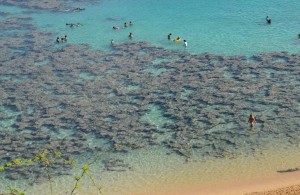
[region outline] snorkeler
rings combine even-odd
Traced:
[[[172,33],[171,33],[167,36],[169,41],[170,40],[171,40]]]
[[[80,24],[78,23],[76,24],[71,24],[70,27],[80,27]]]
[[[271,24],[271,18],[270,20],[269,16],[266,17],[266,22],[269,24]]]
[[[247,123],[250,123],[250,127],[252,128],[256,122],[255,118],[253,114],[250,114],[249,118]]]
[[[73,11],[82,11],[86,9],[84,8],[76,7],[78,8],[74,8]]]
[[[132,41],[133,35],[130,31],[129,37]]]
[[[77,24],[71,23],[67,23],[65,24],[71,27],[80,27],[82,25],[79,23],[75,23]]]

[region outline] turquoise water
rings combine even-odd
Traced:
[[[299,80],[290,76],[296,68],[284,71],[270,68],[272,62],[266,63],[268,67],[259,69],[266,78],[258,77],[259,73],[243,67],[242,73],[235,69],[242,60],[232,63],[235,67],[223,66],[222,61],[211,59],[202,64],[193,63],[203,60],[203,56],[189,60],[192,56],[186,56],[187,64],[180,57],[148,59],[148,52],[140,51],[139,57],[147,59],[141,66],[138,60],[125,59],[126,55],[119,61],[117,56],[105,57],[98,61],[89,56],[85,58],[85,51],[80,50],[78,55],[58,57],[59,54],[49,52],[37,60],[35,55],[27,56],[24,49],[24,66],[10,69],[5,62],[5,67],[11,74],[1,71],[0,80],[1,90],[18,97],[18,91],[31,86],[37,87],[25,94],[32,103],[28,108],[28,102],[22,104],[24,99],[15,98],[20,105],[20,111],[4,105],[15,101],[11,97],[1,100],[0,110],[1,114],[0,128],[13,133],[19,128],[14,125],[22,121],[31,125],[20,133],[30,133],[34,131],[29,127],[36,127],[50,116],[58,126],[42,126],[41,131],[49,133],[52,139],[76,138],[78,132],[87,136],[85,144],[91,148],[98,146],[105,148],[111,148],[111,140],[98,133],[102,131],[108,135],[120,127],[120,134],[130,134],[123,141],[133,142],[138,147],[140,136],[159,146],[146,146],[140,150],[132,150],[129,146],[127,152],[108,155],[103,159],[114,157],[123,159],[134,168],[123,172],[111,172],[103,170],[104,165],[100,162],[93,167],[95,177],[107,187],[120,189],[125,184],[137,182],[141,186],[140,180],[136,181],[136,175],[144,181],[151,174],[157,176],[157,182],[167,171],[158,173],[168,167],[170,173],[179,171],[186,158],[167,148],[172,146],[186,149],[195,160],[214,159],[216,150],[219,156],[221,152],[249,155],[255,147],[258,151],[263,144],[273,144],[278,147],[290,141],[289,136],[295,137],[293,141],[298,139],[297,132],[292,131],[299,123],[296,116],[300,107],[294,107],[295,112],[280,105],[285,97],[280,89],[291,88],[289,80],[295,82],[294,93],[299,91]],[[236,0],[227,1],[223,0],[213,1],[192,0],[188,2],[170,1],[105,0],[95,5],[75,4],[87,9],[81,12],[52,12],[37,10],[30,12],[26,9],[4,6],[0,6],[0,11],[11,13],[1,18],[30,15],[41,30],[58,33],[54,37],[68,35],[68,43],[87,43],[95,49],[111,51],[110,40],[114,39],[116,43],[129,41],[128,34],[133,31],[135,41],[145,41],[157,46],[194,53],[208,52],[216,54],[239,55],[250,55],[263,52],[280,51],[287,51],[291,53],[300,53],[300,43],[296,37],[299,32],[300,1],[254,1],[240,2]],[[232,91],[226,89],[222,98],[210,98],[217,89],[222,91],[218,79],[225,83],[234,83]],[[245,120],[252,111],[261,118],[254,130],[249,130]],[[166,38],[170,32],[188,41],[188,48],[184,49],[181,43],[175,44]],[[273,114],[288,112],[290,125],[286,125],[283,117],[272,123]],[[115,25],[122,27],[124,22],[134,21],[134,26],[115,31],[111,28]],[[3,186],[15,183],[1,178],[0,194]],[[69,28],[65,23],[79,23],[83,25],[78,28]],[[22,86],[14,93],[5,85]],[[73,174],[71,179],[60,183],[56,180],[58,186],[73,183]],[[265,15],[272,17],[272,25],[265,25]],[[202,178],[196,177],[197,182],[217,175],[205,174]],[[276,81],[264,87],[258,85],[265,82],[264,79]],[[240,100],[240,91],[250,94],[245,100]],[[79,159],[81,165],[86,163],[87,159],[84,153]],[[289,99],[292,108],[298,102],[294,99]],[[188,88],[190,82],[195,82],[198,86],[192,85],[195,89]],[[266,96],[272,86],[274,95]],[[124,175],[118,184],[114,183],[120,175]],[[253,86],[244,86],[246,82],[254,82]],[[269,104],[265,104],[267,98],[275,100]],[[235,141],[236,147],[231,146],[231,137]],[[277,62],[286,64],[285,60],[278,58]],[[234,116],[228,115],[233,110],[237,111]],[[52,109],[40,102],[48,102]],[[206,123],[207,114],[212,124]],[[112,58],[111,62],[104,62],[106,58]],[[10,50],[17,53],[23,50]],[[281,132],[287,130],[290,135]],[[147,132],[140,132],[144,127]],[[278,76],[283,80],[275,80]],[[243,87],[239,87],[237,79]],[[274,130],[269,134],[268,129]],[[82,110],[77,109],[77,104]],[[45,111],[51,111],[49,115]],[[66,121],[55,121],[62,119]]]
[[[277,0],[267,1],[256,0],[252,1],[219,0],[215,1],[193,0],[183,2],[178,0],[172,1],[154,1],[146,0],[142,1],[132,0],[124,1],[114,0],[110,1],[102,1],[99,5],[85,6],[86,10],[82,12],[62,13],[40,13],[34,15],[36,23],[43,29],[57,32],[61,36],[67,34],[71,43],[89,43],[95,48],[104,49],[108,49],[111,38],[118,42],[128,41],[128,35],[131,31],[134,35],[134,40],[146,41],[156,45],[168,48],[184,50],[182,43],[175,44],[165,39],[169,33],[173,33],[173,38],[179,36],[188,41],[188,52],[195,53],[200,53],[205,52],[223,54],[238,54],[249,55],[257,53],[272,51],[288,51],[292,53],[296,53],[300,51],[300,44],[296,37],[299,34],[300,2],[296,0],[287,0],[281,1]],[[116,31],[112,30],[112,26],[117,25],[122,27],[124,22],[129,23],[130,19],[134,22],[134,26]],[[77,28],[70,28],[65,26],[65,23],[81,23],[83,27]],[[267,14],[273,21],[271,25],[267,25],[264,21]]]
[[[7,18],[7,17],[12,15],[15,16],[22,13],[25,10],[17,7],[9,6],[7,6],[1,5],[0,10],[1,13],[6,13],[1,17]]]

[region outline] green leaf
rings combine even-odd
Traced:
[[[89,165],[84,165],[83,168],[82,168],[84,173],[89,171]]]

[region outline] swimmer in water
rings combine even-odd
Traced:
[[[253,127],[256,122],[255,118],[253,114],[250,114],[248,121],[249,124],[250,122],[250,127],[253,128]]]
[[[187,42],[188,41],[184,40],[184,47],[187,48]]]
[[[56,43],[60,43],[60,38],[58,37],[57,36]]]
[[[179,42],[181,39],[182,38],[178,37],[172,41],[176,42]]]
[[[82,11],[86,9],[84,8],[76,7],[78,8],[74,8],[73,11]]]
[[[128,25],[125,21],[124,26],[125,29]]]
[[[71,24],[67,23],[65,24],[71,27],[71,28],[76,27],[80,27],[80,23],[75,23],[77,24],[73,23],[69,23]]]
[[[269,24],[271,24],[271,18],[270,20],[269,16],[266,17],[266,22]]]
[[[78,24],[71,24],[70,27],[80,27],[80,26],[79,22]]]
[[[130,31],[129,37],[132,41],[133,35]]]
[[[131,20],[129,24],[131,26],[133,26],[133,22]]]
[[[298,35],[298,39],[300,39],[300,32]]]
[[[171,40],[172,33],[169,33],[168,37],[167,35],[169,41],[170,40]]]

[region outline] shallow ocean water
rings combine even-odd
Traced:
[[[114,0],[110,1],[102,1],[100,4],[91,6],[81,5],[87,9],[83,12],[63,13],[47,13],[33,14],[36,23],[43,29],[57,32],[61,37],[65,34],[69,35],[70,42],[75,43],[87,43],[98,49],[108,49],[111,38],[118,42],[128,41],[129,32],[134,33],[134,40],[143,41],[168,48],[184,50],[182,42],[177,44],[167,40],[167,34],[172,33],[172,39],[178,36],[188,41],[188,52],[195,53],[199,53],[206,52],[219,54],[242,55],[250,55],[258,53],[274,51],[288,51],[291,53],[298,53],[300,49],[300,45],[297,36],[299,33],[299,21],[296,19],[300,17],[298,10],[300,6],[300,2],[296,0],[282,1],[275,0],[271,1],[234,1],[216,0],[218,1],[191,0],[187,2],[178,1],[152,1],[148,0],[142,1],[133,0],[125,1]],[[79,23],[83,26],[79,28],[69,28],[64,25],[67,23]],[[134,24],[133,26],[122,30],[124,22],[128,23],[132,20]],[[273,23],[269,26],[264,22],[267,15],[272,19]],[[115,24],[122,29],[115,32],[112,28]]]
[[[54,121],[63,119],[61,128],[56,129],[52,126],[42,126],[41,130],[56,139],[71,138],[78,139],[77,131],[83,129],[87,136],[86,144],[91,148],[99,146],[105,148],[111,148],[111,140],[99,136],[103,126],[114,132],[121,127],[120,134],[124,133],[124,128],[132,127],[137,134],[131,132],[132,140],[136,139],[135,144],[139,144],[139,136],[155,141],[157,145],[144,147],[124,153],[108,153],[103,159],[122,159],[126,171],[106,171],[103,161],[92,165],[91,171],[96,180],[103,185],[107,194],[124,194],[141,190],[145,186],[148,191],[165,183],[167,187],[172,187],[172,183],[182,185],[218,182],[215,178],[225,174],[220,180],[224,180],[230,177],[236,180],[241,176],[248,177],[267,168],[265,174],[292,166],[298,159],[269,164],[259,168],[255,167],[238,175],[231,169],[227,172],[220,167],[221,162],[237,169],[249,165],[247,161],[262,150],[267,150],[263,155],[268,155],[272,147],[287,148],[297,144],[299,123],[297,117],[299,106],[295,95],[285,96],[280,89],[285,88],[296,94],[299,90],[299,79],[296,74],[299,69],[290,57],[286,59],[277,54],[258,64],[261,71],[241,67],[240,72],[236,65],[253,59],[243,58],[232,62],[227,58],[221,68],[222,60],[200,57],[177,54],[163,56],[158,52],[148,59],[148,52],[140,51],[138,56],[134,55],[138,64],[128,56],[126,46],[122,47],[121,52],[114,52],[110,46],[110,39],[114,39],[116,43],[128,41],[129,32],[134,32],[134,40],[148,42],[156,46],[183,51],[182,44],[175,44],[165,39],[169,32],[188,40],[189,46],[187,51],[196,54],[204,52],[231,55],[251,55],[263,52],[284,51],[299,54],[300,44],[296,38],[299,22],[293,19],[299,18],[300,3],[296,1],[253,1],[249,2],[225,1],[210,2],[200,1],[191,1],[187,3],[164,1],[160,2],[131,0],[127,1],[104,1],[95,5],[75,4],[87,8],[84,12],[60,13],[37,10],[31,12],[13,7],[1,6],[0,11],[8,11],[14,15],[23,14],[32,16],[39,30],[57,33],[52,36],[54,42],[56,36],[69,35],[68,43],[88,43],[93,48],[111,52],[113,56],[107,56],[99,60],[84,54],[84,49],[59,58],[59,52],[43,56],[37,60],[35,55],[32,61],[28,60],[26,47],[20,50],[9,47],[16,56],[24,52],[25,65],[9,69],[9,60],[4,60],[4,66],[8,72],[1,72],[0,79],[1,87],[5,93],[14,95],[22,100],[17,94],[24,94],[22,89],[32,85],[36,90],[30,90],[33,102],[38,104],[17,110],[9,105],[11,97],[0,99],[1,122],[0,127],[6,131],[18,134],[35,132],[31,127],[17,129],[20,123],[33,118],[42,124],[45,109]],[[55,185],[59,190],[63,186],[72,186],[73,177],[81,170],[76,169],[70,175],[55,179]],[[187,145],[202,146],[189,151],[193,162],[189,164],[189,158],[173,150],[177,146],[171,146],[174,141],[182,147]],[[1,175],[0,193],[9,185],[23,188],[23,182],[10,181]],[[252,131],[246,123],[248,114],[253,112],[258,116],[258,123]],[[225,89],[225,95],[220,99],[214,91],[222,89],[218,79],[235,87],[231,90]],[[34,187],[31,194],[48,194],[47,182]],[[77,155],[79,163],[77,168],[92,160],[91,153]],[[134,21],[134,26],[116,31],[111,30],[113,25],[121,26],[126,21]],[[78,112],[78,123],[67,125],[70,112]],[[147,126],[156,129],[156,133],[140,134],[139,130]],[[101,121],[95,124],[96,128],[91,125],[85,126],[80,123],[81,120]],[[197,88],[192,83],[194,79],[203,79],[204,85]],[[80,28],[69,28],[64,23],[82,23]],[[264,16],[269,15],[273,21],[273,25],[265,25]],[[77,101],[80,109],[69,110],[67,104],[76,105]],[[50,108],[41,104],[40,97],[49,102]],[[94,106],[104,110],[101,115],[90,107]],[[202,134],[193,134],[203,130],[208,138],[202,139]],[[55,102],[67,102],[51,109]],[[290,103],[290,107],[283,106],[284,98]],[[278,97],[265,94],[272,93],[272,86]],[[236,163],[230,161],[231,157],[241,159]],[[275,114],[279,116],[278,120],[270,122]],[[248,89],[244,84],[248,82],[260,86],[250,85]],[[209,114],[211,125],[204,119]],[[230,145],[233,139],[237,144],[235,148]],[[270,100],[266,101],[267,96],[271,96],[276,100]],[[268,164],[274,156],[266,157]],[[92,187],[89,181],[84,188]],[[56,50],[65,47],[58,44]],[[197,98],[194,104],[188,101]],[[283,117],[280,112],[290,114]],[[91,127],[96,133],[88,132]],[[11,32],[4,30],[1,35]],[[289,124],[284,123],[288,116]],[[272,131],[262,132],[268,130],[269,124]],[[180,65],[192,67],[186,69]],[[16,33],[25,32],[17,29]],[[216,99],[209,99],[212,94]],[[91,115],[98,116],[96,120]],[[150,98],[146,102],[143,98]],[[234,118],[232,110],[236,112]],[[216,154],[215,150],[222,151]],[[282,63],[282,68],[277,63]]]

